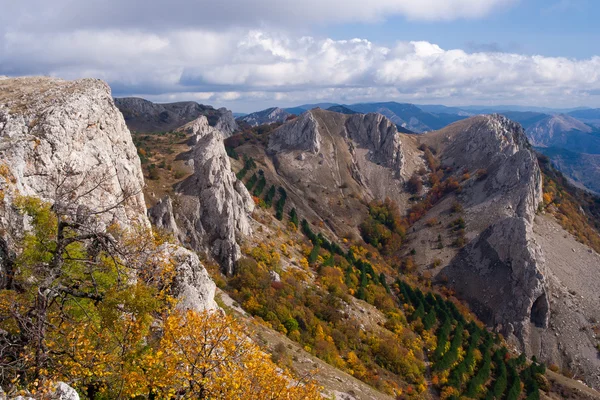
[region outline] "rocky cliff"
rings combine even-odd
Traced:
[[[540,169],[521,126],[499,115],[472,117],[424,137],[423,141],[439,153],[442,168],[449,168],[461,174],[467,171],[479,177],[465,181],[458,198],[464,209],[464,219],[466,223],[466,237],[471,240],[450,262],[439,276],[448,279],[461,296],[469,300],[482,318],[489,324],[498,328],[506,335],[514,335],[520,339],[523,346],[527,343],[530,322],[534,320],[536,324],[547,327],[549,306],[546,293],[544,258],[533,236],[533,221],[542,198],[542,182]],[[537,313],[531,313],[535,303]]]
[[[70,218],[77,219],[82,215],[98,215],[86,223],[89,229],[100,229],[112,223],[126,228],[136,225],[149,227],[143,193],[144,181],[139,159],[129,131],[121,114],[114,104],[108,85],[101,81],[90,79],[71,81],[47,78],[0,79],[0,200],[0,262],[7,263],[14,252],[13,244],[27,227],[27,222],[11,205],[17,195],[38,197],[53,204],[55,209]],[[213,299],[214,285],[195,254],[173,245],[164,249],[164,255],[182,260],[177,264],[180,274],[176,291],[185,302],[199,309],[216,307]]]
[[[355,114],[347,119],[345,126],[348,137],[362,147],[369,149],[369,157],[372,162],[379,165],[383,165],[391,169],[398,178],[402,175],[403,159],[402,144],[396,126],[388,119],[381,114],[373,113],[368,114]]]
[[[235,178],[223,142],[223,134],[217,129],[209,126],[206,117],[202,116],[179,129],[192,135],[189,141],[192,150],[185,156],[193,170],[193,174],[175,186],[175,208],[170,198],[163,199],[148,212],[154,223],[175,233],[182,243],[198,251],[205,251],[219,261],[225,273],[231,274],[235,263],[241,256],[238,240],[242,237],[251,233],[249,215],[253,211],[254,204],[244,185]]]
[[[273,152],[296,150],[305,151],[313,153],[318,153],[320,149],[320,140],[319,126],[311,111],[302,114],[295,120],[281,127],[270,137],[268,149]]]

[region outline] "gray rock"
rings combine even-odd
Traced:
[[[101,210],[114,207],[101,215],[102,222],[108,224],[116,222],[126,225],[149,223],[145,217],[145,204],[142,190],[144,183],[140,162],[130,134],[120,113],[113,103],[109,87],[101,80],[87,79],[76,81],[66,81],[49,78],[18,78],[0,80],[0,163],[8,168],[10,179],[0,184],[7,185],[14,181],[14,189],[23,195],[36,196],[48,201],[73,201],[94,210]],[[59,189],[57,185],[65,179],[68,170],[72,176]],[[8,224],[8,217],[0,217],[0,226]],[[73,194],[68,190],[67,186],[78,189]]]
[[[164,247],[165,255],[175,262],[177,270],[173,292],[179,300],[177,307],[185,310],[189,309],[200,312],[206,310],[213,310],[219,308],[214,299],[216,286],[201,263],[196,254],[180,246],[171,246]]]
[[[179,237],[179,231],[174,215],[172,202],[170,196],[165,196],[154,206],[148,210],[148,216],[152,224],[156,227],[164,230],[170,233],[175,237]]]
[[[71,387],[63,382],[59,382],[55,384],[55,389],[54,393],[50,395],[50,400],[79,400],[80,398],[76,390]]]
[[[316,154],[320,149],[320,137],[318,123],[310,111],[302,114],[295,120],[282,126],[278,129],[270,136],[269,141],[268,150],[272,152],[299,150],[309,152]]]
[[[237,241],[240,237],[251,234],[249,215],[255,207],[253,201],[244,185],[238,181],[233,172],[224,146],[222,132],[209,126],[206,118],[203,116],[182,128],[194,134],[190,156],[193,161],[194,173],[176,187],[177,203],[173,214],[166,203],[162,202],[158,204],[149,211],[150,215],[156,215],[167,220],[171,227],[177,227],[179,240],[196,251],[206,251],[218,260],[226,274],[232,274],[234,264],[242,255]],[[172,224],[171,217],[176,223]]]
[[[231,136],[237,129],[238,131],[238,126],[233,115],[232,111],[225,108],[221,108],[217,111],[221,114],[220,115],[215,126],[216,129],[222,132],[225,138]]]
[[[388,119],[381,114],[373,113],[368,114],[355,114],[349,117],[345,124],[347,136],[370,151],[370,160],[376,164],[384,165],[394,171],[397,177],[402,176],[403,158],[402,146],[396,126]]]
[[[13,209],[12,202],[17,193],[41,198],[78,220],[87,214],[87,210],[98,211],[107,210],[95,219],[80,221],[87,225],[96,224],[89,229],[100,229],[109,224],[116,223],[127,228],[135,224],[150,227],[143,194],[144,181],[140,162],[129,131],[119,110],[115,107],[108,85],[102,81],[90,79],[74,81],[35,77],[35,78],[0,79],[0,188],[3,194],[0,207],[0,283],[5,284],[5,271],[12,258],[11,248],[28,227],[28,221]],[[195,308],[211,308],[214,285],[196,256],[182,248],[170,250],[182,264],[177,267],[182,275],[180,282],[182,303],[202,305]],[[162,228],[176,231],[170,199],[161,201],[152,215]],[[211,222],[218,227],[221,221],[216,217]],[[223,209],[213,203],[209,209]],[[189,293],[190,299],[182,298]]]

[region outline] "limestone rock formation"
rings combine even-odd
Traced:
[[[209,126],[206,117],[203,116],[181,128],[194,135],[190,143],[192,148],[189,154],[189,160],[194,169],[194,173],[175,187],[177,205],[173,214],[170,200],[163,200],[148,212],[155,224],[161,225],[177,234],[181,242],[198,251],[207,251],[220,262],[225,273],[232,274],[234,264],[241,256],[238,239],[251,233],[248,215],[253,211],[254,204],[245,186],[238,181],[231,169],[231,165],[224,146],[222,132]],[[171,223],[173,217],[176,224]]]
[[[14,256],[14,243],[27,228],[27,221],[11,206],[17,194],[42,198],[73,218],[78,219],[92,212],[99,213],[97,219],[85,221],[86,225],[95,224],[94,230],[115,223],[127,228],[137,224],[150,227],[143,194],[144,181],[140,162],[129,131],[121,114],[114,104],[108,85],[99,80],[87,79],[75,81],[67,81],[49,78],[0,79],[0,283],[5,284],[6,268]],[[180,263],[177,270],[182,273],[178,280],[183,305],[195,305],[198,309],[213,308],[214,285],[195,255],[182,248],[174,248],[169,250]],[[173,205],[167,199],[162,206],[167,210],[160,213],[160,227],[167,229],[177,226],[169,216]]]
[[[172,201],[169,196],[166,196],[157,202],[157,204],[148,210],[148,217],[155,227],[166,231],[172,233],[174,237],[179,237],[179,230],[175,220]]]
[[[214,299],[216,286],[201,263],[196,254],[180,246],[170,246],[165,249],[166,255],[170,257],[175,262],[177,270],[173,292],[180,300],[177,305],[180,309],[189,309],[198,311],[207,310],[214,310],[219,308]]]
[[[425,141],[439,151],[442,167],[478,172],[482,177],[464,185],[459,197],[465,208],[467,235],[474,239],[463,248],[441,275],[452,280],[451,284],[463,296],[469,299],[486,322],[501,329],[506,334],[515,334],[525,346],[528,338],[528,328],[531,321],[546,327],[548,320],[548,301],[546,297],[544,258],[533,236],[533,221],[542,196],[541,172],[521,126],[498,114],[471,118],[454,124],[440,131],[431,134]],[[532,316],[533,304],[539,300],[536,306],[537,314]]]
[[[238,128],[237,122],[236,122],[234,117],[232,111],[225,108],[218,108],[219,116],[217,121],[214,127],[223,133],[224,137],[228,137],[235,132]]]
[[[0,162],[5,169],[5,185],[14,181],[14,189],[23,195],[37,196],[52,202],[69,200],[97,211],[108,209],[102,216],[104,224],[116,222],[126,225],[149,223],[145,217],[145,204],[142,192],[144,182],[139,159],[128,130],[120,113],[113,103],[108,86],[102,81],[90,79],[75,81],[65,81],[49,78],[18,78],[0,80]],[[9,215],[4,214],[0,219],[0,226],[9,224]],[[5,203],[11,200],[7,197]]]
[[[320,149],[320,141],[319,126],[311,111],[304,113],[295,120],[282,126],[275,132],[270,137],[268,149],[273,152],[296,150],[304,151],[314,153],[318,153]]]
[[[398,133],[396,126],[388,119],[381,114],[373,113],[368,114],[355,114],[349,117],[346,123],[346,132],[349,138],[355,141],[360,145],[369,149],[371,161],[377,164],[386,166],[394,171],[397,177],[401,176],[403,161],[402,145]]]

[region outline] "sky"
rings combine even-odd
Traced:
[[[322,102],[352,103],[378,101],[396,101],[420,104],[469,105],[520,105],[563,108],[583,106],[600,108],[600,1],[591,0],[183,0],[0,0],[0,76],[45,75],[69,79],[91,77],[107,80],[115,97],[136,96],[159,102],[190,100],[243,112],[251,112],[273,106],[286,106]]]

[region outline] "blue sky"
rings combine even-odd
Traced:
[[[357,23],[337,24],[316,27],[318,34],[337,39],[343,39],[353,37],[365,37],[382,44],[391,45],[398,40],[423,40],[438,44],[443,48],[459,48],[473,51],[490,49],[534,55],[557,56],[577,58],[587,58],[600,54],[600,26],[597,21],[600,16],[600,1],[588,0],[525,0],[497,10],[482,18],[467,20],[463,19],[448,21],[432,21],[410,20],[402,16],[394,16],[380,23]]]
[[[108,81],[115,96],[139,96],[155,101],[191,100],[244,112],[270,107],[329,101],[345,103],[372,101],[397,101],[421,104],[484,105],[514,104],[549,107],[600,106],[600,30],[596,21],[600,15],[600,1],[589,0],[306,0],[302,2],[277,0],[72,0],[0,0],[0,75],[49,75],[70,79],[96,77]]]

